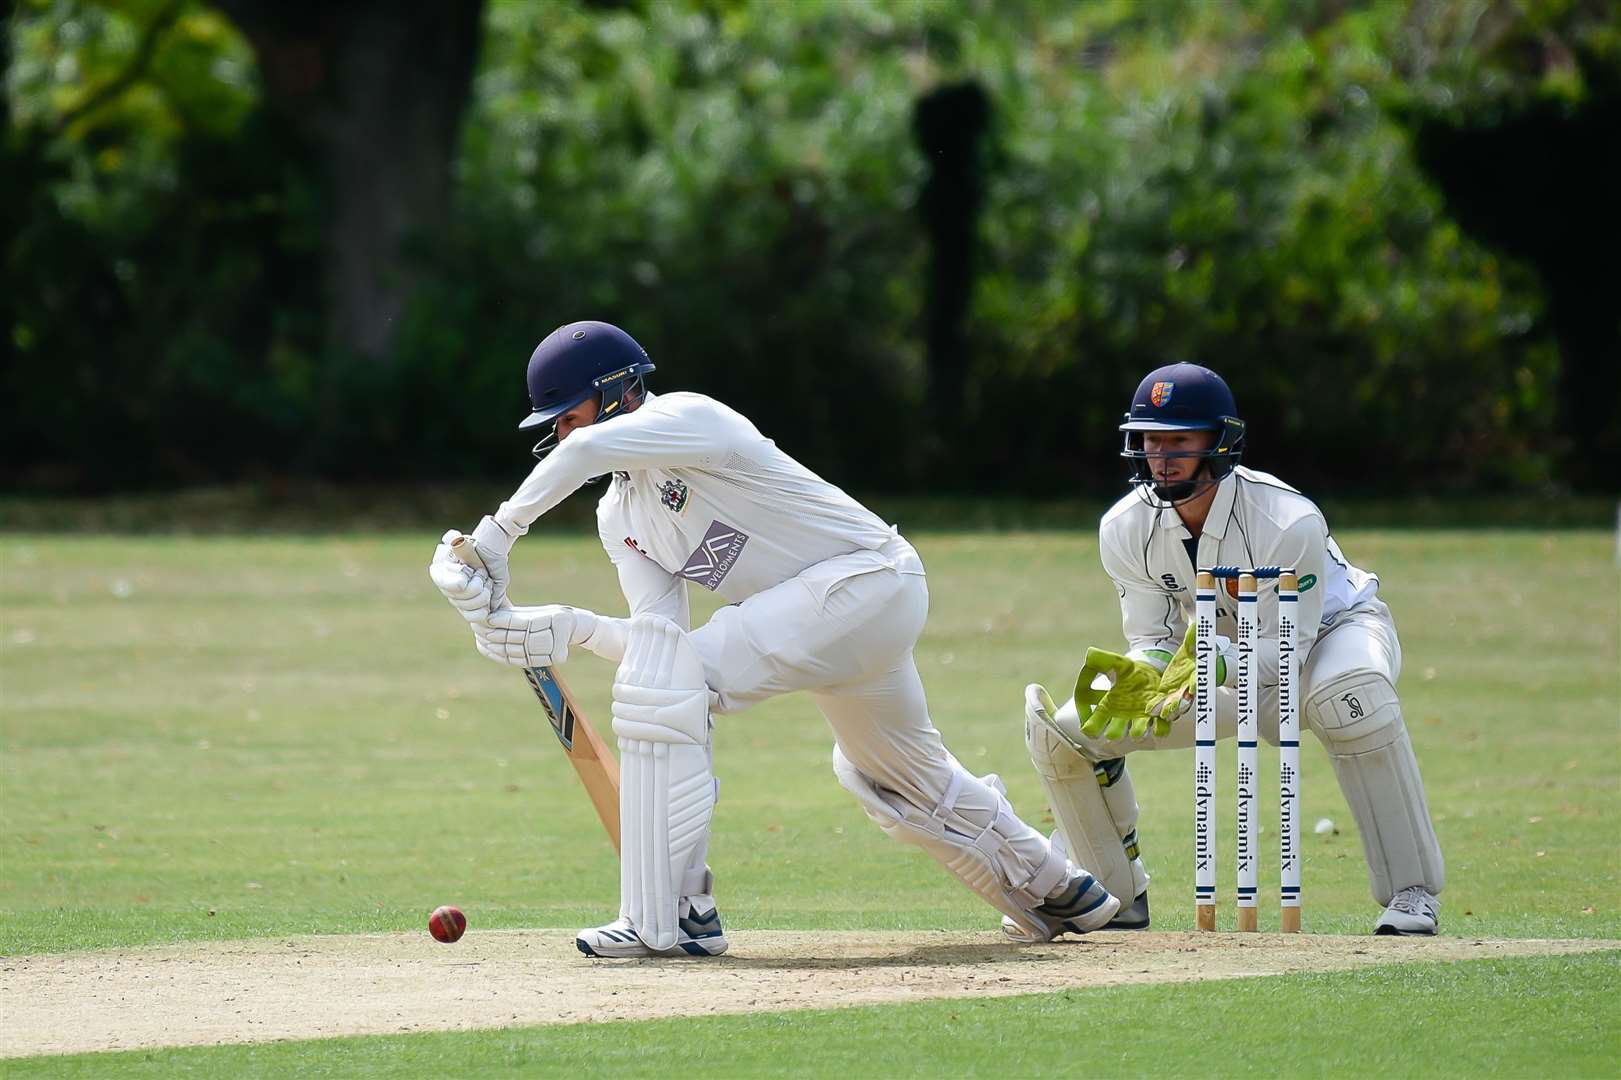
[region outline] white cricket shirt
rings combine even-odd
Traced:
[[[687,626],[686,581],[712,591],[734,603],[778,584],[829,558],[862,550],[893,550],[895,565],[907,572],[922,573],[921,565],[904,541],[890,547],[898,533],[869,510],[786,454],[741,414],[704,394],[679,392],[648,396],[636,411],[571,432],[492,516],[509,535],[516,536],[593,476],[614,474],[597,510],[599,536],[617,570],[632,613],[657,612]]]
[[[1306,655],[1317,635],[1347,611],[1376,599],[1379,579],[1349,563],[1330,534],[1325,517],[1313,502],[1272,475],[1240,466],[1222,480],[1197,545],[1198,566],[1294,567],[1300,578],[1301,656]],[[1133,492],[1117,502],[1101,519],[1100,548],[1104,569],[1113,580],[1120,599],[1123,629],[1129,648],[1139,656],[1150,650],[1176,653],[1194,612],[1195,566],[1185,543],[1192,536],[1174,508],[1154,509]],[[1276,580],[1260,582],[1258,661],[1263,681],[1276,678]],[[1236,637],[1236,580],[1218,584],[1218,635]]]

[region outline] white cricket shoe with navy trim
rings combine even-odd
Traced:
[[[1421,886],[1411,886],[1396,893],[1376,924],[1375,935],[1431,936],[1438,932],[1439,899]]]
[[[1098,880],[1084,871],[1075,870],[1072,865],[1072,871],[1064,886],[1028,913],[1043,926],[1043,933],[1034,935],[1004,915],[1002,930],[1012,940],[1024,943],[1038,943],[1050,941],[1065,933],[1083,934],[1105,927],[1122,907],[1120,899],[1110,894]]]
[[[623,917],[603,926],[581,930],[576,937],[576,946],[583,955],[616,958],[661,956],[713,956],[723,954],[728,947],[714,900],[711,896],[693,896],[682,899],[676,945],[669,950],[655,950],[644,943],[629,920]]]

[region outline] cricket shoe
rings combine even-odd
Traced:
[[[1438,931],[1439,900],[1422,886],[1412,886],[1398,891],[1376,923],[1374,934],[1378,935],[1433,936]]]
[[[681,903],[682,915],[678,920],[677,943],[670,949],[656,950],[644,943],[629,920],[622,917],[604,926],[582,930],[576,936],[576,946],[582,954],[589,956],[619,958],[662,956],[713,956],[723,954],[728,947],[717,908],[711,896],[684,897]]]
[[[1148,894],[1146,889],[1129,904],[1123,904],[1104,928],[1111,930],[1147,930],[1150,925]]]
[[[1149,929],[1150,925],[1148,895],[1146,890],[1137,896],[1131,904],[1122,904],[1116,913],[1101,929],[1137,931]],[[1012,919],[1004,916],[1002,925],[1005,933],[1014,938],[1020,937],[1017,925]]]
[[[1108,892],[1098,880],[1085,871],[1074,871],[1062,889],[1028,912],[1029,916],[1042,927],[1042,932],[1034,933],[1004,915],[1002,930],[1012,940],[1024,943],[1040,943],[1050,941],[1065,933],[1083,934],[1106,927],[1120,909],[1120,900]]]

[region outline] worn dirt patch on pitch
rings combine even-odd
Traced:
[[[690,1013],[690,1002],[703,1001],[705,1013],[768,1011],[1050,991],[1134,983],[1185,981],[1341,970],[1393,963],[1569,953],[1618,948],[1612,940],[1495,940],[1107,932],[1045,946],[1012,946],[994,932],[737,932],[728,955],[711,959],[593,960],[576,953],[570,931],[477,931],[452,947],[435,943],[424,934],[303,937],[0,958],[0,1057],[124,1049],[650,1018]]]

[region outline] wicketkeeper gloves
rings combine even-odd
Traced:
[[[1077,679],[1074,695],[1077,707],[1085,718],[1081,726],[1082,733],[1090,738],[1100,735],[1108,739],[1144,736],[1152,723],[1155,736],[1163,736],[1170,731],[1170,720],[1156,721],[1149,714],[1149,708],[1164,698],[1160,688],[1160,672],[1153,664],[1127,656],[1095,648],[1088,648],[1083,667]],[[1099,674],[1112,676],[1112,686],[1106,690],[1093,688],[1093,684]]]
[[[1191,711],[1195,698],[1196,665],[1195,646],[1196,627],[1190,625],[1180,648],[1160,678],[1158,687],[1159,699],[1148,710],[1149,716],[1156,721],[1156,731],[1162,722],[1168,731],[1170,724]],[[1225,685],[1230,666],[1226,657],[1232,651],[1229,640],[1216,634],[1214,641],[1216,656],[1215,686]]]

